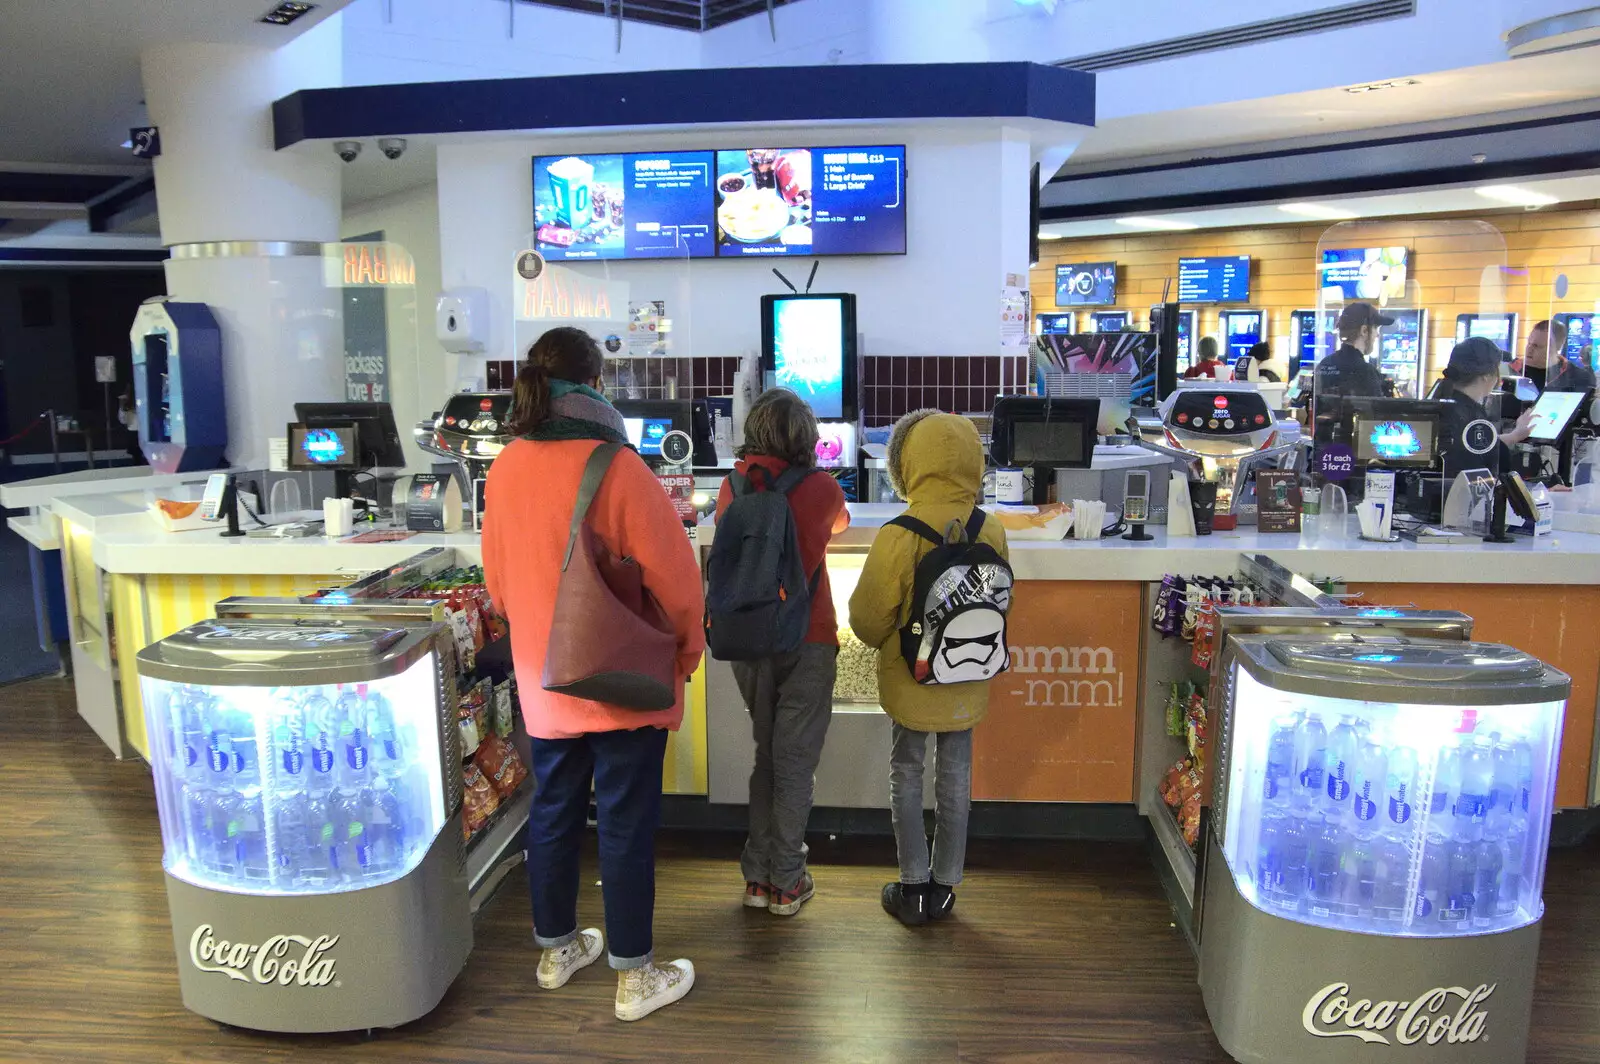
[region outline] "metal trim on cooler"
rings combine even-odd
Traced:
[[[173,260],[221,258],[258,258],[321,257],[327,244],[313,241],[218,241],[214,242],[198,242],[170,245],[168,249]]]

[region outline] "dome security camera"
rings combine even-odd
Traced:
[[[406,152],[407,142],[404,138],[380,138],[378,142],[378,147],[389,160],[397,160]]]
[[[352,162],[361,154],[362,144],[358,141],[342,141],[334,142],[333,148],[337,155],[346,163]]]

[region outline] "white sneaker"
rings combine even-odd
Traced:
[[[693,963],[686,959],[679,959],[662,966],[650,964],[637,968],[619,971],[615,1008],[615,1014],[619,1020],[631,1022],[642,1019],[655,1011],[684,997],[694,985],[695,973]]]
[[[602,933],[596,928],[582,930],[573,941],[562,947],[544,950],[537,968],[536,976],[538,985],[542,988],[552,990],[564,986],[575,973],[599,959],[604,950]]]

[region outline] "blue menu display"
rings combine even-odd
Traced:
[[[717,255],[724,256],[902,254],[906,251],[905,190],[905,150],[903,146],[823,148],[754,148],[716,152],[716,191]]]
[[[705,257],[714,254],[710,212],[713,152],[693,151],[534,158],[533,163],[534,214],[537,248],[549,260],[627,259]]]
[[[1364,248],[1323,249],[1320,268],[1323,289],[1337,288],[1343,300],[1377,301],[1381,305],[1391,300],[1403,300],[1406,292],[1408,248],[1399,246]]]
[[[1211,303],[1246,302],[1249,298],[1250,255],[1238,256],[1180,258],[1178,266],[1178,303]]]

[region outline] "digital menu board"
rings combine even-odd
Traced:
[[[1116,262],[1097,262],[1058,265],[1056,269],[1056,306],[1061,307],[1109,305],[1116,303]]]
[[[1366,248],[1326,249],[1322,252],[1321,284],[1324,289],[1336,288],[1344,300],[1370,300],[1384,302],[1404,299],[1406,292],[1408,249],[1404,247],[1371,247]]]
[[[1180,258],[1178,268],[1178,303],[1215,303],[1244,302],[1249,299],[1250,255],[1237,256]]]
[[[717,255],[722,256],[904,254],[906,250],[905,146],[822,148],[752,148],[716,152],[716,191]]]
[[[708,151],[678,152],[542,157],[533,159],[534,218],[538,250],[550,260],[570,260],[703,257],[713,254],[709,209],[713,155]]]

